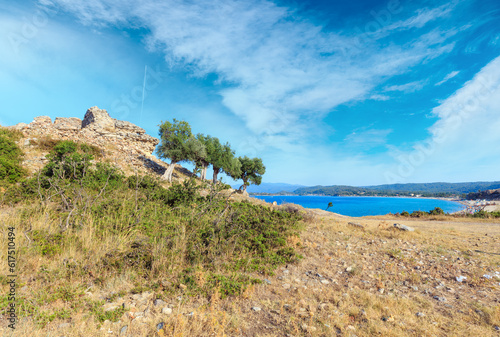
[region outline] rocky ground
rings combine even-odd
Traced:
[[[195,298],[177,294],[171,297],[148,292],[133,294],[121,292],[128,280],[116,280],[116,286],[103,292],[89,289],[84,296],[106,301],[104,311],[124,307],[123,314],[117,322],[106,321],[102,324],[84,322],[85,314],[62,321],[52,321],[43,330],[43,335],[54,336],[310,336],[500,336],[500,223],[491,221],[445,217],[412,220],[384,217],[349,218],[318,210],[309,212],[305,231],[300,238],[295,238],[292,243],[298,245],[303,258],[299,263],[282,267],[273,276],[255,275],[263,282],[250,288],[242,296],[227,299],[211,298]],[[8,330],[3,323],[1,335],[34,336],[41,333],[29,319],[23,319],[14,334],[7,334]],[[394,222],[409,227],[410,231],[394,228]]]

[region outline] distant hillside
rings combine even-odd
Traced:
[[[303,185],[299,185],[282,183],[263,183],[257,186],[255,185],[250,185],[247,189],[247,193],[262,193],[271,194],[275,193],[286,192],[290,193],[300,188],[304,187]],[[232,188],[237,189],[242,185],[232,185]]]
[[[338,185],[330,186],[317,186],[300,188],[295,190],[293,194],[304,195],[316,194],[325,195],[342,195],[346,196],[353,195],[363,195],[367,196],[380,195],[391,196],[398,195],[407,196],[413,194],[418,194],[429,197],[442,197],[454,195],[460,195],[478,191],[479,190],[487,190],[500,188],[500,182],[478,182],[456,183],[444,183],[440,182],[434,183],[419,183],[401,184],[383,185],[359,187]]]
[[[491,200],[500,200],[500,189],[491,189],[493,190],[489,190],[478,192],[474,192],[467,194],[467,199],[472,200],[480,199]]]
[[[476,192],[479,190],[483,190],[496,189],[500,188],[500,181],[495,182],[476,182],[454,183],[446,183],[442,182],[430,183],[419,183],[399,184],[368,186],[364,187],[372,190],[385,191],[398,191],[417,192],[440,193],[455,193],[460,194],[465,193]]]

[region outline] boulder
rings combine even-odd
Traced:
[[[394,224],[394,228],[404,231],[413,231],[415,230],[411,227],[405,225],[399,224],[395,223],[397,224]]]

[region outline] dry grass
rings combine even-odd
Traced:
[[[299,247],[304,259],[299,263],[282,267],[274,276],[255,276],[270,280],[250,287],[239,296],[221,299],[216,291],[209,297],[187,296],[180,290],[164,300],[170,304],[172,315],[163,314],[149,302],[150,314],[141,319],[133,317],[133,309],[124,313],[118,323],[100,323],[81,308],[69,318],[56,318],[42,328],[29,319],[21,319],[16,332],[9,334],[4,320],[0,334],[16,336],[117,336],[123,326],[128,326],[126,336],[435,336],[499,336],[494,326],[500,326],[499,279],[484,279],[483,274],[500,273],[500,256],[487,253],[499,253],[500,223],[490,220],[443,217],[432,220],[371,217],[353,219],[310,210],[305,230],[301,235],[288,238],[289,244]],[[136,238],[132,232],[119,232],[95,241],[95,226],[89,223],[78,234],[78,240],[66,242],[64,250],[55,258],[21,254],[17,267],[23,280],[19,290],[20,295],[28,297],[58,289],[60,297],[37,308],[41,312],[63,312],[70,309],[78,299],[118,294],[127,301],[136,286],[138,275],[130,272],[105,278],[99,286],[93,282],[98,275],[107,275],[104,270],[89,268],[89,275],[73,275],[62,272],[64,265],[72,261],[93,266],[111,250],[128,247]],[[1,211],[1,230],[5,234],[8,226],[17,227],[17,245],[26,248],[32,243],[22,232],[42,230],[55,235],[60,227],[48,209],[15,217],[13,208]],[[391,228],[395,221],[415,228],[415,232],[403,232]],[[167,256],[156,261],[155,269],[160,270],[172,265]],[[35,276],[40,277],[40,270],[47,270],[47,283],[29,279]],[[64,294],[71,293],[72,288],[78,295],[70,301],[64,301]],[[468,277],[465,283],[458,283],[454,278],[460,275]],[[201,269],[196,276],[199,283],[203,283],[204,273]],[[364,225],[364,230],[348,225],[352,221]],[[7,275],[6,264],[1,264],[0,275]],[[92,251],[93,260],[88,260],[83,251]],[[164,250],[160,243],[154,249],[155,254]],[[8,289],[3,281],[1,291],[4,295]],[[164,329],[157,331],[156,325],[164,322]],[[62,322],[71,322],[68,327],[60,327]],[[82,295],[91,286],[91,295]],[[5,262],[5,249],[0,257]],[[447,299],[443,303],[434,296]]]

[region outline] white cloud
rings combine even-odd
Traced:
[[[422,28],[428,23],[437,19],[445,16],[451,13],[455,5],[453,4],[448,4],[435,8],[424,8],[417,10],[415,15],[405,20],[399,21],[392,24],[387,27],[387,31],[394,30],[406,30],[414,28]]]
[[[401,85],[396,85],[388,86],[383,89],[386,91],[399,91],[408,93],[417,91],[423,88],[426,83],[426,81],[414,81],[416,82],[412,82]]]
[[[372,100],[382,101],[386,101],[390,99],[390,97],[386,95],[374,94],[375,95],[371,95],[370,98]]]
[[[443,78],[444,79],[440,81],[435,84],[437,86],[444,84],[446,82],[456,76],[461,72],[458,71],[452,71]]]
[[[230,83],[231,87],[220,91],[224,104],[247,123],[247,127],[257,134],[287,134],[289,142],[305,130],[300,121],[304,118],[320,118],[337,106],[350,101],[364,98],[369,91],[387,76],[401,73],[425,59],[434,57],[451,50],[433,42],[431,48],[428,42],[416,37],[413,42],[403,47],[392,45],[381,47],[369,41],[360,49],[353,45],[352,38],[335,32],[329,32],[305,19],[299,17],[291,8],[281,7],[269,1],[237,1],[223,0],[211,2],[191,1],[175,1],[163,2],[151,0],[141,1],[92,0],[88,1],[53,0],[59,5],[78,16],[84,24],[102,25],[137,26],[148,28],[152,33],[146,38],[149,48],[164,51],[167,62],[173,65],[189,65],[196,76],[203,76],[209,73],[216,73],[224,84]],[[416,13],[414,18],[399,24],[399,28],[421,27],[427,22],[443,15],[449,10],[441,7],[434,10],[424,10]]]
[[[456,181],[499,180],[498,169],[500,162],[500,156],[498,149],[500,142],[500,90],[500,56],[488,64],[460,89],[434,109],[433,114],[440,119],[429,129],[431,136],[425,141],[415,145],[414,150],[408,153],[394,151],[394,156],[399,163],[386,172],[386,178],[398,181],[429,181],[430,176],[436,181],[448,181],[452,179]]]
[[[387,142],[387,136],[393,131],[390,129],[369,129],[367,130],[363,130],[355,131],[348,135],[344,140],[347,146],[356,148],[364,150],[368,150],[380,146],[384,146]]]

